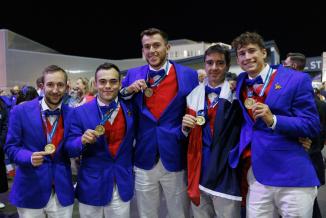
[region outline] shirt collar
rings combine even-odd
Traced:
[[[266,77],[270,68],[270,66],[271,65],[267,64],[266,65],[263,69],[257,76],[259,76],[260,75],[263,80],[264,84],[266,81]],[[250,79],[255,79],[251,77],[250,77],[248,73],[249,80]]]
[[[46,110],[54,111],[55,110],[59,108],[60,110],[62,105],[62,100],[60,103],[56,108],[52,109],[49,107],[45,101],[45,97],[43,97],[41,101],[41,106],[43,111]]]
[[[210,83],[207,83],[207,86],[211,88],[216,88],[221,87],[221,89],[223,85],[223,81],[222,83],[214,87],[208,84]]]
[[[168,60],[166,60],[166,62],[161,66],[162,67],[157,70],[152,67],[149,65],[149,69],[154,71],[158,71],[162,69],[166,70],[164,69],[166,69],[166,65],[168,64]],[[166,75],[167,73],[167,76],[169,72],[172,65],[173,64],[169,64],[167,71]]]
[[[101,99],[97,97],[97,102],[99,106],[105,106],[108,105],[104,103],[100,100]],[[118,102],[118,95],[114,100],[117,104]]]

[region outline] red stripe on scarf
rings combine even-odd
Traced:
[[[200,204],[200,196],[199,183],[201,171],[202,153],[202,130],[201,126],[197,125],[191,130],[189,137],[189,140],[187,156],[188,170],[188,190],[187,188],[188,195],[191,201],[197,206]],[[196,116],[196,112],[190,109],[189,108],[188,113],[189,114],[195,116]]]

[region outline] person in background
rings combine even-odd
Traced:
[[[135,129],[133,125],[133,109],[130,101],[126,102],[119,98],[118,94],[121,87],[121,77],[118,67],[110,63],[104,63],[97,68],[95,72],[95,85],[98,91],[97,97],[91,101],[79,107],[75,108],[66,148],[70,156],[82,156],[80,168],[78,174],[76,193],[79,204],[79,212],[81,218],[107,218],[111,217],[116,218],[130,218],[130,202],[134,193],[134,184],[133,165],[132,161],[134,133]]]
[[[44,85],[43,81],[43,77],[41,76],[42,77],[38,77],[36,81],[36,88],[38,95],[43,97],[44,95],[43,89]]]
[[[183,117],[182,128],[185,135],[189,134],[188,155],[188,194],[192,202],[192,210],[195,218],[225,217],[230,217],[235,218],[240,217],[241,196],[237,172],[229,166],[227,159],[228,151],[238,143],[240,131],[241,117],[241,108],[232,104],[234,95],[231,89],[230,83],[226,79],[226,73],[230,66],[230,62],[231,58],[229,49],[218,44],[209,47],[204,53],[205,69],[208,74],[206,84],[200,84],[188,95],[187,99],[188,113]],[[201,123],[197,121],[198,117],[203,119]]]
[[[229,82],[231,90],[234,90],[235,92],[237,79],[237,74],[230,72],[229,71],[226,75],[226,80]]]
[[[197,70],[198,76],[198,80],[200,84],[204,82],[204,81],[207,76],[207,74],[205,70],[203,69],[199,69]]]
[[[186,173],[185,169],[186,165],[186,147],[185,142],[186,138],[181,130],[182,118],[186,111],[186,97],[198,84],[198,76],[195,70],[185,67],[167,59],[170,46],[168,39],[167,34],[161,30],[154,28],[150,28],[141,33],[142,52],[148,64],[128,70],[127,75],[123,81],[123,88],[120,93],[126,98],[132,98],[134,105],[137,132],[134,157],[135,163],[135,187],[137,200],[137,204],[140,217],[154,218],[159,216],[159,205],[162,189],[166,200],[168,213],[170,218],[182,218],[189,217],[189,200],[187,196]]]
[[[95,81],[95,77],[91,77],[89,80],[88,87],[89,85],[89,95],[92,96],[96,96],[97,92]]]
[[[229,160],[231,167],[237,167],[240,161],[245,166],[242,176],[247,179],[249,186],[247,198],[247,217],[274,217],[280,215],[284,217],[312,217],[314,199],[317,194],[317,187],[320,183],[308,154],[298,140],[299,137],[306,138],[315,138],[320,132],[320,123],[314,99],[310,76],[304,73],[300,73],[289,68],[285,68],[281,65],[271,66],[266,63],[267,54],[262,37],[258,34],[253,32],[245,32],[232,41],[232,47],[236,50],[237,61],[243,71],[238,77],[236,95],[240,101],[240,105],[243,110],[244,121],[242,127],[239,145],[230,151]]]
[[[19,92],[17,97],[17,101],[16,103],[17,105],[22,103],[28,101],[32,100],[38,97],[39,97],[39,95],[37,91],[34,87],[30,86],[23,86],[21,90]]]
[[[17,105],[12,109],[9,121],[9,125],[6,143],[4,147],[5,152],[13,163],[17,166],[16,171],[16,175],[10,193],[10,202],[17,207],[19,217],[24,218],[36,218],[54,217],[71,218],[73,209],[74,197],[74,191],[71,177],[70,162],[67,154],[64,150],[66,136],[67,136],[70,123],[69,114],[71,110],[68,105],[62,104],[62,99],[65,93],[67,84],[67,74],[63,69],[55,65],[50,65],[44,69],[42,75],[44,79],[44,97],[40,99],[36,98],[23,104]]]
[[[81,77],[77,79],[76,82],[74,89],[77,93],[76,100],[73,106],[73,107],[77,107],[86,103],[90,101],[95,97],[91,95],[89,95],[89,80],[86,78]]]
[[[0,98],[0,193],[4,193],[8,191],[8,185],[6,168],[5,161],[5,156],[3,148],[4,145],[6,140],[6,137],[8,129],[8,112],[5,104]],[[2,202],[0,202],[0,209],[4,208],[5,206],[6,205]]]
[[[299,71],[303,72],[306,64],[306,58],[304,54],[300,53],[291,53],[293,52],[289,53],[285,56],[287,57],[283,63],[284,68],[285,67],[288,67],[296,70]]]
[[[11,95],[10,99],[11,103],[11,108],[16,105],[17,97],[20,90],[20,87],[17,85],[13,86],[10,90]]]
[[[314,166],[320,182],[320,186],[325,184],[325,167],[324,162],[321,151],[324,147],[324,143],[326,138],[326,103],[320,99],[320,93],[318,89],[314,89],[315,101],[317,108],[320,120],[320,124],[321,128],[320,135],[312,140],[311,148],[307,149],[311,159]],[[303,71],[306,64],[306,58],[304,54],[300,53],[288,53],[286,59],[283,64],[286,67],[288,67],[298,71]],[[322,218],[321,213],[316,196],[313,209],[313,218]]]
[[[322,85],[320,89],[321,94],[324,98],[322,99],[326,99],[326,81],[325,81],[321,83],[323,84]]]

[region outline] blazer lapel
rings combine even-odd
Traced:
[[[97,98],[94,98],[93,100],[89,102],[89,107],[84,107],[84,110],[86,110],[86,112],[85,114],[93,115],[91,116],[86,116],[89,124],[88,127],[95,129],[97,125],[100,125],[102,117],[101,118],[101,114],[98,108],[97,102]],[[98,138],[97,140],[99,140],[99,143],[104,144],[107,148],[107,143],[106,138],[104,133],[103,135]]]
[[[40,146],[42,147],[39,149],[43,150],[46,143],[47,143],[46,138],[46,134],[44,130],[43,122],[41,116],[41,107],[38,99],[36,99],[32,101],[32,104],[28,104],[28,107],[25,107],[26,120],[29,124],[30,126],[28,127],[35,130],[34,132],[33,130],[34,138],[35,139],[38,141],[42,140],[41,141]]]
[[[184,83],[182,78],[183,74],[182,69],[176,64],[172,62],[169,62],[174,66],[177,80],[178,86],[178,90],[175,96],[171,101],[163,112],[161,116],[162,117],[163,117],[165,113],[169,113],[169,110],[171,110],[175,104],[173,103],[176,101],[180,101],[180,97],[181,95],[184,91]]]
[[[251,124],[253,124],[254,123],[247,111],[247,107],[246,109],[245,107],[241,99],[242,99],[242,94],[241,90],[242,86],[246,85],[244,84],[244,80],[245,80],[247,74],[246,74],[241,77],[240,78],[237,83],[236,94],[239,101],[239,103],[242,109],[245,120]]]
[[[125,122],[126,128],[125,135],[119,147],[115,157],[111,157],[114,158],[115,158],[119,155],[120,151],[125,145],[126,144],[125,141],[127,138],[126,136],[128,135],[130,131],[134,131],[131,129],[132,121],[132,112],[121,100],[120,103],[120,107],[121,107],[123,114],[124,112]]]
[[[284,67],[280,65],[277,70],[275,77],[265,101],[265,103],[269,105],[270,108],[279,98],[281,94],[282,95],[285,91],[285,88],[289,80],[290,76],[290,75]]]

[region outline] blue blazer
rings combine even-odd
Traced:
[[[240,141],[237,147],[230,152],[230,163],[232,167],[236,167],[243,150],[251,143],[252,165],[253,172],[258,182],[265,185],[281,187],[310,187],[320,185],[308,153],[298,141],[298,137],[307,137],[312,138],[318,135],[320,130],[320,124],[313,93],[311,81],[309,75],[289,69],[279,65],[272,68],[277,68],[277,72],[268,95],[265,102],[277,119],[277,123],[275,129],[268,128],[261,118],[255,122],[251,119],[242,101],[240,103],[245,121],[242,125]],[[241,73],[238,78],[237,95],[238,99],[241,99],[241,88],[244,84],[244,81],[247,77],[247,73]]]
[[[8,156],[16,165],[16,174],[10,196],[11,203],[17,207],[37,209],[45,207],[49,200],[51,193],[52,185],[54,185],[56,194],[61,205],[66,206],[73,204],[74,200],[74,192],[71,177],[70,159],[63,149],[65,140],[61,141],[52,159],[50,155],[47,155],[42,165],[37,167],[32,166],[31,161],[31,156],[33,152],[42,151],[47,143],[45,134],[42,122],[39,99],[35,99],[14,107],[11,112],[7,138],[5,146],[5,151]],[[64,123],[64,139],[67,137],[70,121],[69,117],[70,109],[67,105],[62,104],[62,112]]]
[[[151,169],[156,163],[158,156],[160,157],[163,164],[167,170],[172,172],[179,171],[185,168],[186,158],[186,144],[182,142],[186,139],[181,130],[182,118],[186,111],[186,97],[198,84],[198,77],[196,71],[193,70],[170,61],[175,67],[178,86],[178,91],[175,97],[166,108],[158,120],[155,118],[146,106],[143,99],[144,99],[142,92],[137,93],[133,98],[137,120],[137,127],[135,151],[135,165],[140,168],[147,170]],[[141,79],[145,79],[149,69],[148,64],[140,67],[134,68],[129,70],[126,77],[123,82],[123,87],[126,87],[130,85],[135,81]]]
[[[76,196],[81,203],[96,206],[102,206],[106,205],[111,201],[112,197],[114,183],[116,183],[118,188],[119,194],[122,200],[126,202],[132,198],[134,190],[134,186],[133,165],[132,160],[134,135],[133,118],[131,104],[120,100],[120,105],[124,114],[126,122],[126,133],[124,138],[115,157],[111,155],[108,149],[108,143],[105,135],[100,136],[94,144],[90,144],[83,146],[81,142],[81,138],[84,132],[88,129],[93,129],[100,124],[101,116],[97,104],[97,98],[81,106],[74,109],[72,118],[72,122],[67,141],[67,145],[66,149],[71,157],[77,157],[82,155],[81,164],[78,174],[78,178],[76,190]]]

